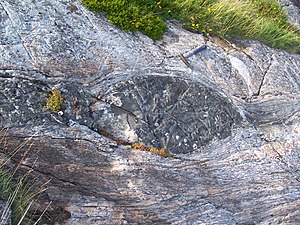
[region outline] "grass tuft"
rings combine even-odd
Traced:
[[[42,193],[46,190],[45,186],[47,185],[49,181],[41,185],[38,185],[38,180],[36,179],[29,178],[32,171],[33,170],[29,170],[25,175],[19,176],[18,178],[16,174],[22,164],[20,163],[12,170],[7,166],[15,155],[27,144],[28,144],[28,140],[23,143],[15,148],[10,153],[8,157],[1,156],[0,161],[0,199],[6,202],[6,206],[4,211],[0,217],[0,225],[1,223],[1,218],[6,218],[8,210],[11,210],[11,215],[12,225],[35,224],[39,221],[47,209],[48,207],[43,211],[41,215],[32,209],[32,205],[36,202],[41,193]],[[6,133],[5,129],[1,129],[0,133],[4,133],[3,137],[0,140],[0,150],[10,149],[5,140],[4,136]],[[29,150],[29,148],[25,153],[20,161],[24,160],[24,158]]]
[[[289,24],[288,19],[284,11],[275,0],[82,0],[82,3],[89,9],[98,12],[103,12],[108,19],[114,24],[118,25],[125,31],[140,31],[154,40],[160,39],[163,35],[167,28],[165,20],[173,19],[181,21],[186,29],[196,32],[202,33],[209,36],[214,35],[228,39],[241,38],[254,39],[262,41],[272,47],[284,49],[294,52],[300,53],[300,31]]]
[[[7,209],[12,209],[12,224],[26,224],[30,221],[30,217],[28,211],[34,200],[36,194],[26,181],[26,177],[21,178],[17,180],[13,178],[13,172],[7,169],[3,169],[3,162],[0,162],[0,199],[7,201]]]

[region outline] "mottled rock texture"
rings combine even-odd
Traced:
[[[170,23],[169,28],[163,39],[155,42],[138,33],[124,33],[101,16],[88,11],[76,1],[66,0],[1,0],[0,6],[0,98],[1,156],[13,155],[9,164],[21,161],[22,171],[33,169],[32,175],[43,183],[50,179],[47,189],[36,207],[41,211],[51,201],[48,214],[52,220],[49,224],[163,224],[300,224],[300,55],[272,49],[257,41],[236,41],[233,45],[217,38],[208,38],[183,30],[177,23]],[[53,89],[59,90],[65,100],[59,113],[51,112],[44,108],[49,92]],[[155,154],[130,148],[132,143],[138,143],[147,147],[165,148],[172,157],[165,158]],[[186,56],[197,47],[205,44],[209,47],[205,51],[187,58],[190,68],[180,59],[179,54]]]

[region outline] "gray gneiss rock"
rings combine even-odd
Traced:
[[[219,93],[203,84],[174,76],[153,76],[149,75],[134,77],[108,85],[104,85],[100,98],[105,100],[111,104],[122,108],[127,116],[128,128],[134,128],[136,139],[140,142],[159,148],[163,148],[167,149],[172,153],[188,153],[206,145],[215,138],[223,138],[228,137],[231,133],[232,124],[238,125],[241,121],[241,117],[232,103]],[[110,124],[117,119],[112,116],[110,122],[106,121]],[[117,131],[105,129],[112,133]],[[113,110],[112,114],[116,114]]]
[[[300,1],[298,0],[277,0],[280,4],[283,9],[285,10],[288,16],[290,21],[294,26],[298,26],[300,29]]]
[[[20,162],[20,172],[32,171],[31,175],[42,184],[50,180],[40,200],[33,205],[41,213],[51,201],[47,214],[51,221],[43,220],[42,224],[96,224],[300,224],[300,55],[270,48],[257,41],[237,41],[233,44],[217,38],[208,38],[182,29],[178,24],[168,23],[168,30],[162,40],[155,42],[139,33],[124,33],[100,15],[88,11],[76,0],[1,0],[0,5],[0,157],[10,158],[7,165],[12,167]],[[64,100],[59,113],[51,112],[44,107],[52,89],[59,90]],[[164,148],[171,156],[166,157],[132,148],[132,143],[141,148]],[[182,60],[198,47],[205,44],[208,49]]]
[[[39,84],[35,84],[25,79],[21,79],[10,77],[0,73],[0,114],[0,127],[10,127],[18,125],[32,124],[37,125],[37,124],[41,125],[43,122],[44,116],[41,114],[43,110],[43,105],[47,96],[45,86]],[[5,74],[8,75],[8,73]]]

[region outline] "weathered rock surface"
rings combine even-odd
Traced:
[[[0,3],[0,97],[1,156],[12,154],[11,164],[20,161],[24,170],[33,169],[34,176],[40,179],[41,183],[51,179],[45,192],[37,207],[44,208],[50,201],[49,214],[52,218],[52,223],[67,224],[300,224],[300,55],[272,49],[256,41],[238,41],[233,44],[214,38],[207,38],[181,29],[179,25],[170,23],[168,31],[162,40],[155,43],[143,35],[126,33],[111,25],[103,18],[88,11],[76,1],[64,0],[41,1],[29,0],[5,0]],[[62,107],[63,114],[52,113],[44,108],[48,94],[52,88],[59,89],[65,100]],[[140,143],[148,147],[164,148],[175,158],[165,158],[148,152],[133,150],[130,143]],[[205,51],[187,58],[190,68],[177,56],[181,53],[186,57],[193,49],[205,43],[208,47]]]
[[[298,0],[277,0],[280,4],[280,5],[286,12],[288,16],[291,23],[292,24],[295,26],[300,27],[300,1]]]

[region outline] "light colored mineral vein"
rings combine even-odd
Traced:
[[[0,3],[7,14],[15,31],[19,37],[22,45],[24,49],[31,59],[34,60],[34,58],[31,53],[30,49],[27,46],[26,48],[26,43],[23,38],[18,29],[21,25],[22,23],[19,19],[18,15],[9,7],[8,3],[4,2]]]
[[[244,80],[248,88],[248,93],[250,97],[253,95],[253,92],[251,88],[252,83],[250,75],[250,73],[247,67],[243,61],[231,55],[228,55],[228,56],[233,67],[234,68],[237,70]]]

